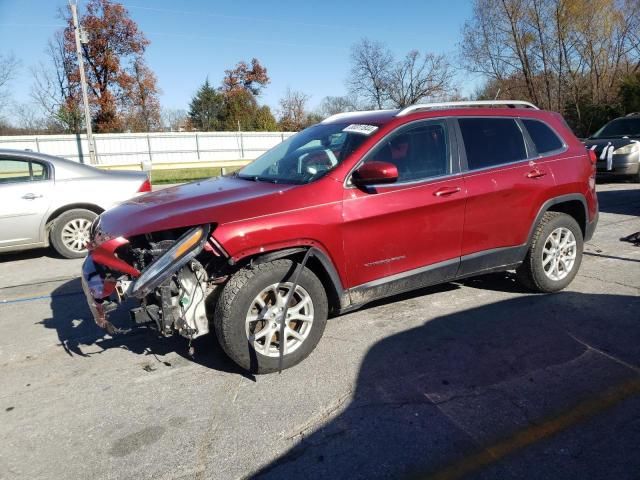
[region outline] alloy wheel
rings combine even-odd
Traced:
[[[73,252],[82,252],[86,250],[86,246],[89,241],[89,235],[91,223],[89,220],[82,218],[79,218],[68,221],[61,230],[61,238],[64,245]]]
[[[281,323],[286,299],[292,286],[292,283],[276,283],[265,288],[253,299],[246,316],[245,326],[247,338],[255,350],[262,355],[273,357],[279,357]],[[290,354],[297,350],[311,333],[314,316],[314,308],[312,298],[306,290],[298,285],[291,299],[286,317],[284,333],[284,355]]]
[[[559,281],[563,279],[570,273],[574,266],[577,254],[577,243],[574,235],[568,228],[560,227],[552,231],[545,241],[542,256],[542,266],[545,273],[548,278],[554,281]]]

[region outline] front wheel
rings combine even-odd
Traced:
[[[546,212],[536,227],[530,248],[522,264],[516,271],[516,277],[520,284],[533,291],[550,293],[561,290],[568,286],[577,274],[581,262],[583,251],[583,236],[582,231],[573,217],[560,212]]]
[[[323,334],[327,319],[328,305],[326,293],[322,284],[315,274],[305,267],[300,273],[297,286],[291,297],[286,319],[282,318],[284,306],[293,286],[291,282],[300,265],[290,260],[282,259],[245,268],[235,273],[224,287],[217,302],[214,317],[214,328],[220,344],[228,356],[241,367],[255,373],[268,373],[278,370],[280,347],[284,346],[283,368],[292,367],[304,359],[313,351]],[[285,322],[284,337],[280,339],[281,325]]]

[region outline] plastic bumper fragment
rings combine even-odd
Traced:
[[[110,334],[125,333],[130,330],[124,330],[116,327],[108,320],[108,313],[114,309],[115,305],[107,299],[115,290],[118,282],[103,277],[99,272],[90,255],[88,256],[83,263],[81,279],[82,286],[91,312],[95,322],[98,326],[104,329]]]

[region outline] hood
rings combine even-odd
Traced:
[[[220,223],[247,218],[266,213],[272,203],[265,200],[275,196],[280,197],[296,186],[244,180],[233,177],[217,177],[208,180],[200,181],[159,190],[133,198],[103,213],[100,217],[101,230],[111,235],[126,237],[170,229],[210,223]]]
[[[629,144],[633,142],[640,142],[640,139],[632,138],[599,138],[597,139],[585,139],[584,143],[587,148],[591,148],[593,145],[596,145],[596,153],[599,153],[609,144],[613,145],[616,149]]]

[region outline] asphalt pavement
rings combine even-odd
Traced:
[[[195,341],[195,357],[189,357],[185,339],[162,339],[145,329],[110,338],[92,322],[78,279],[81,260],[62,260],[49,250],[0,255],[0,479],[142,479],[329,478],[640,479],[640,248],[619,239],[640,230],[640,185],[628,183],[598,185],[601,215],[595,238],[587,244],[580,273],[566,291],[552,295],[535,295],[520,290],[509,271],[430,288],[379,302],[356,312],[330,320],[317,350],[301,364],[280,374],[253,377],[233,366],[210,336]],[[124,325],[125,311],[114,320]]]

